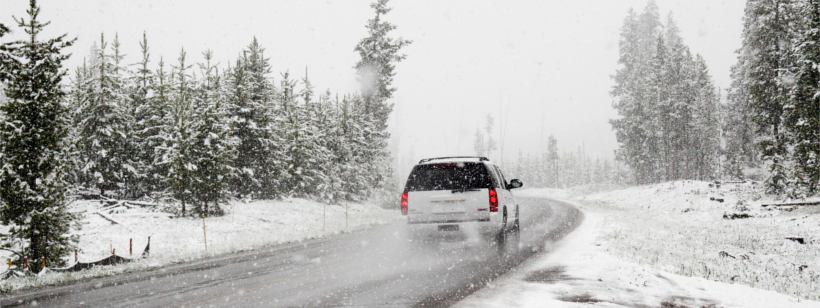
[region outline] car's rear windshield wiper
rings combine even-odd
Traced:
[[[468,188],[464,188],[462,189],[457,189],[451,190],[451,193],[461,193],[469,191],[481,191],[478,189]]]

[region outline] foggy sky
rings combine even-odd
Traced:
[[[491,112],[495,118],[495,139],[500,140],[499,119],[506,121],[504,161],[508,162],[520,152],[536,154],[542,146],[542,136],[556,135],[560,151],[573,151],[582,145],[589,156],[611,158],[617,144],[608,120],[616,115],[609,92],[613,84],[611,76],[617,68],[619,30],[630,6],[640,13],[646,4],[645,0],[601,1],[442,1],[392,0],[388,5],[394,8],[385,18],[400,27],[391,34],[415,41],[402,51],[409,57],[397,65],[394,86],[398,88],[393,100],[396,104],[391,129],[394,138],[392,148],[397,154],[401,174],[411,164],[424,157],[473,154],[472,143],[475,130],[484,126],[486,115]],[[189,61],[202,61],[201,52],[210,48],[223,69],[256,37],[270,58],[277,86],[280,72],[289,71],[294,78],[303,78],[306,68],[317,91],[328,89],[335,93],[350,93],[358,90],[353,67],[358,59],[353,47],[366,35],[365,23],[373,14],[368,1],[90,1],[41,0],[41,20],[51,20],[44,34],[46,39],[65,32],[78,39],[65,66],[73,71],[88,56],[91,45],[103,31],[110,42],[118,32],[127,64],[139,61],[139,44],[143,31],[147,32],[154,67],[162,56],[167,64],[174,64],[181,48],[186,48]],[[686,44],[705,58],[716,86],[727,89],[730,83],[729,69],[736,61],[735,50],[740,47],[744,1],[668,1],[658,0],[663,22],[671,10]],[[0,0],[0,21],[16,31],[2,40],[18,39],[22,33],[12,21],[11,15],[24,18],[28,0]],[[497,150],[489,157],[497,161],[501,158]]]

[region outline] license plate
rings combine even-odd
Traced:
[[[459,226],[457,225],[439,225],[438,227],[438,231],[457,231],[459,230]]]

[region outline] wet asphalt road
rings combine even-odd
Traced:
[[[509,247],[503,252],[489,242],[469,239],[430,243],[413,242],[406,232],[405,222],[398,222],[361,231],[297,243],[273,246],[263,249],[211,258],[191,263],[169,266],[163,269],[95,279],[66,286],[14,293],[0,298],[0,307],[27,306],[34,304],[40,307],[444,307],[452,305],[544,249],[544,243],[560,239],[578,226],[583,218],[582,213],[568,204],[548,199],[517,198],[521,212],[521,236],[519,248]]]

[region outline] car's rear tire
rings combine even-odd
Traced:
[[[508,253],[517,250],[519,246],[520,236],[520,226],[518,208],[516,207],[515,219],[512,223],[511,227],[507,229],[507,213],[505,207],[502,223],[502,227],[496,236],[496,241],[500,253]]]
[[[510,231],[511,235],[508,236],[508,241],[512,249],[518,249],[520,240],[520,222],[519,209],[516,204],[516,210],[515,219],[513,223],[512,229]]]
[[[506,207],[503,210],[502,224],[500,229],[496,235],[496,243],[500,252],[506,251],[506,246],[508,241],[507,222],[507,212]]]

